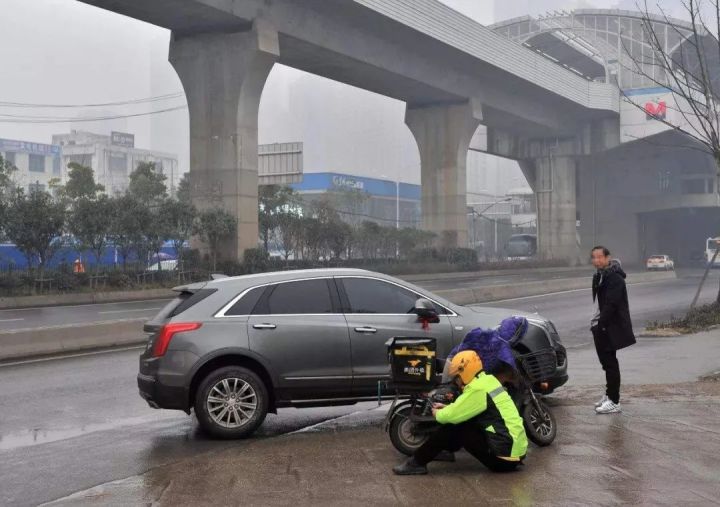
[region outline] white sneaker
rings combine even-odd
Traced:
[[[608,399],[607,395],[603,395],[603,396],[599,401],[594,404],[595,408],[598,408],[605,403]]]
[[[595,409],[597,414],[607,414],[620,413],[621,409],[619,402],[618,404],[613,403],[610,399],[606,399],[604,403]]]

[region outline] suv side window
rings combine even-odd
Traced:
[[[415,303],[419,296],[413,292],[392,284],[379,280],[360,278],[342,278],[341,281],[348,299],[350,313],[387,314],[403,314],[412,313]]]
[[[266,295],[255,308],[253,314],[316,314],[335,313],[333,307],[327,278],[309,280],[282,282],[270,287]]]
[[[230,308],[225,312],[224,316],[238,316],[249,315],[253,313],[253,310],[261,297],[267,288],[265,285],[261,287],[256,287],[250,290],[241,298]]]

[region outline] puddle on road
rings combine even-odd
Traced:
[[[87,424],[79,427],[50,429],[46,428],[34,428],[0,435],[0,450],[6,450],[60,441],[97,432],[112,430],[123,427],[143,424],[176,420],[185,420],[189,418],[184,415],[171,414],[163,416],[158,414],[151,416],[141,416],[114,420],[102,423]]]

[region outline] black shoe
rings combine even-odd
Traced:
[[[433,461],[444,462],[449,462],[453,463],[456,461],[454,453],[446,450],[442,450],[433,460]]]
[[[424,475],[428,473],[427,466],[418,464],[413,458],[409,458],[406,462],[393,468],[393,472],[397,475]]]

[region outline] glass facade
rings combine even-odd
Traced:
[[[28,165],[28,170],[32,172],[45,173],[45,156],[41,155],[33,154],[29,154]]]
[[[498,24],[493,27],[496,32],[534,49],[583,75],[590,80],[616,80],[622,89],[646,88],[664,85],[667,81],[652,46],[660,46],[666,54],[676,53],[691,34],[691,27],[686,22],[671,19],[669,24],[662,18],[643,19],[644,15],[627,11],[586,9],[535,18],[526,17]]]

